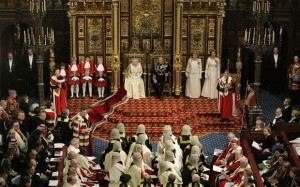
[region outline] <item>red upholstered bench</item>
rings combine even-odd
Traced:
[[[66,158],[67,154],[67,147],[66,145],[62,147],[60,151],[62,151],[62,153],[63,153],[61,158],[63,159],[61,161],[57,163],[57,167],[58,175],[56,178],[56,180],[60,181],[58,183],[58,187],[62,187],[63,185],[63,176],[64,162],[64,158]]]

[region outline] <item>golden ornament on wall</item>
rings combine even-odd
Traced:
[[[84,40],[78,40],[78,54],[80,54],[84,55],[85,53],[85,45],[83,44],[85,44]]]
[[[161,1],[159,0],[142,0],[144,1],[138,0],[132,0],[132,27],[133,33],[139,34],[142,35],[149,35],[152,33],[160,34],[161,20]]]
[[[85,29],[84,26],[85,28],[84,19],[85,18],[78,18],[77,24],[78,26],[77,30],[78,28],[78,37],[84,37],[84,33]]]
[[[190,42],[190,51],[197,51],[201,53],[205,53],[205,27],[206,19],[204,18],[191,18],[191,25]]]
[[[121,0],[121,12],[128,12],[129,8],[129,5],[128,1],[130,0]]]
[[[87,22],[88,26],[88,53],[101,52],[102,52],[102,18],[88,18]]]
[[[215,41],[209,40],[208,43],[208,49],[207,53],[209,54],[212,49],[215,49]]]
[[[165,12],[172,12],[173,6],[173,2],[172,1],[174,0],[164,0],[165,4]]]
[[[112,41],[110,40],[106,40],[106,53],[111,54],[112,54],[112,50],[113,52],[112,47]]]
[[[112,36],[112,25],[111,18],[106,18],[106,24],[105,22],[106,28],[106,36]]]
[[[173,19],[171,18],[165,18],[164,21],[164,35],[167,36],[172,36],[172,31]]]
[[[209,19],[209,25],[208,23],[209,27],[209,31],[208,29],[209,32],[208,36],[210,37],[214,37],[215,33],[215,19]]]

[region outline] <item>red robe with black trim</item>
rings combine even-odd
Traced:
[[[95,66],[95,81],[94,85],[97,87],[105,87],[107,84],[106,80],[107,74],[107,70],[106,65],[102,64],[98,64],[96,65]],[[98,67],[101,65],[103,66],[103,71],[98,71]],[[98,79],[102,78],[105,79],[101,81]]]
[[[91,61],[89,61],[90,67],[88,68],[85,67],[88,62],[87,61],[83,61],[81,65],[81,75],[82,73],[81,79],[81,83],[85,83],[87,81],[83,78],[86,76],[88,76],[92,78],[88,80],[88,83],[92,83],[93,81],[94,65],[95,64]]]
[[[79,114],[75,116],[73,121],[72,122],[71,127],[73,131],[73,138],[77,138],[79,139],[79,143],[80,147],[85,147],[89,146],[89,133],[88,131],[89,125],[87,121],[89,119],[84,120],[84,118]],[[87,116],[86,118],[88,118]]]
[[[244,175],[244,168],[238,168],[238,170],[239,171],[235,172],[229,176],[229,179],[236,184],[240,184]],[[219,184],[219,187],[225,187],[225,186],[228,181],[225,180],[223,181]]]
[[[62,88],[65,81],[64,79],[58,79],[55,75],[53,76],[52,76],[50,80],[50,84],[52,88],[53,99],[54,109],[55,107],[55,112],[57,115],[61,115],[63,110],[67,107],[66,94],[66,93]]]
[[[226,119],[231,118],[234,114],[235,109],[236,105],[235,104],[236,100],[234,92],[235,85],[235,81],[229,75],[227,79],[223,76],[223,77],[219,79],[218,83],[219,93],[219,111],[221,115],[222,118]],[[226,96],[224,90],[227,84],[230,88],[227,95]]]
[[[80,82],[81,66],[78,64],[70,64],[68,67],[68,84],[71,85],[79,84]],[[72,71],[72,66],[75,65],[77,69],[76,71]],[[79,79],[77,81],[77,79],[75,80],[71,78],[73,78],[76,77]]]

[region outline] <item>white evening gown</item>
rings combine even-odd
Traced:
[[[201,59],[193,60],[194,59],[189,59],[188,62],[186,69],[186,74],[187,78],[186,85],[185,94],[187,97],[194,98],[199,98],[201,93],[201,82],[202,70],[202,66]]]
[[[144,82],[142,78],[142,75],[143,73],[141,64],[139,64],[135,66],[131,64],[130,64],[127,69],[126,71],[127,74],[125,80],[125,89],[127,92],[127,97],[135,99],[144,98],[145,98],[145,91]]]
[[[207,60],[206,64],[205,73],[205,80],[201,96],[206,97],[211,99],[215,99],[218,98],[218,94],[217,87],[218,81],[220,77],[220,61],[217,57],[213,59],[209,57]]]

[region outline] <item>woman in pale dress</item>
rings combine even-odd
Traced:
[[[195,53],[193,53],[192,58],[189,59],[187,64],[186,71],[186,75],[187,77],[185,94],[187,97],[194,98],[199,98],[201,93],[201,87],[202,69],[202,64],[201,59],[199,59],[197,54]]]
[[[142,67],[138,60],[139,59],[134,58],[127,68],[126,72],[125,85],[125,89],[127,92],[127,97],[135,99],[144,98],[145,98],[145,92],[144,83],[142,77],[143,72]]]
[[[206,63],[205,74],[205,80],[203,88],[202,93],[201,95],[210,99],[214,99],[218,98],[218,92],[216,88],[217,88],[218,81],[220,77],[220,66],[221,66],[219,58],[216,57],[216,53],[215,50],[212,50],[210,54],[210,58],[209,56]]]

